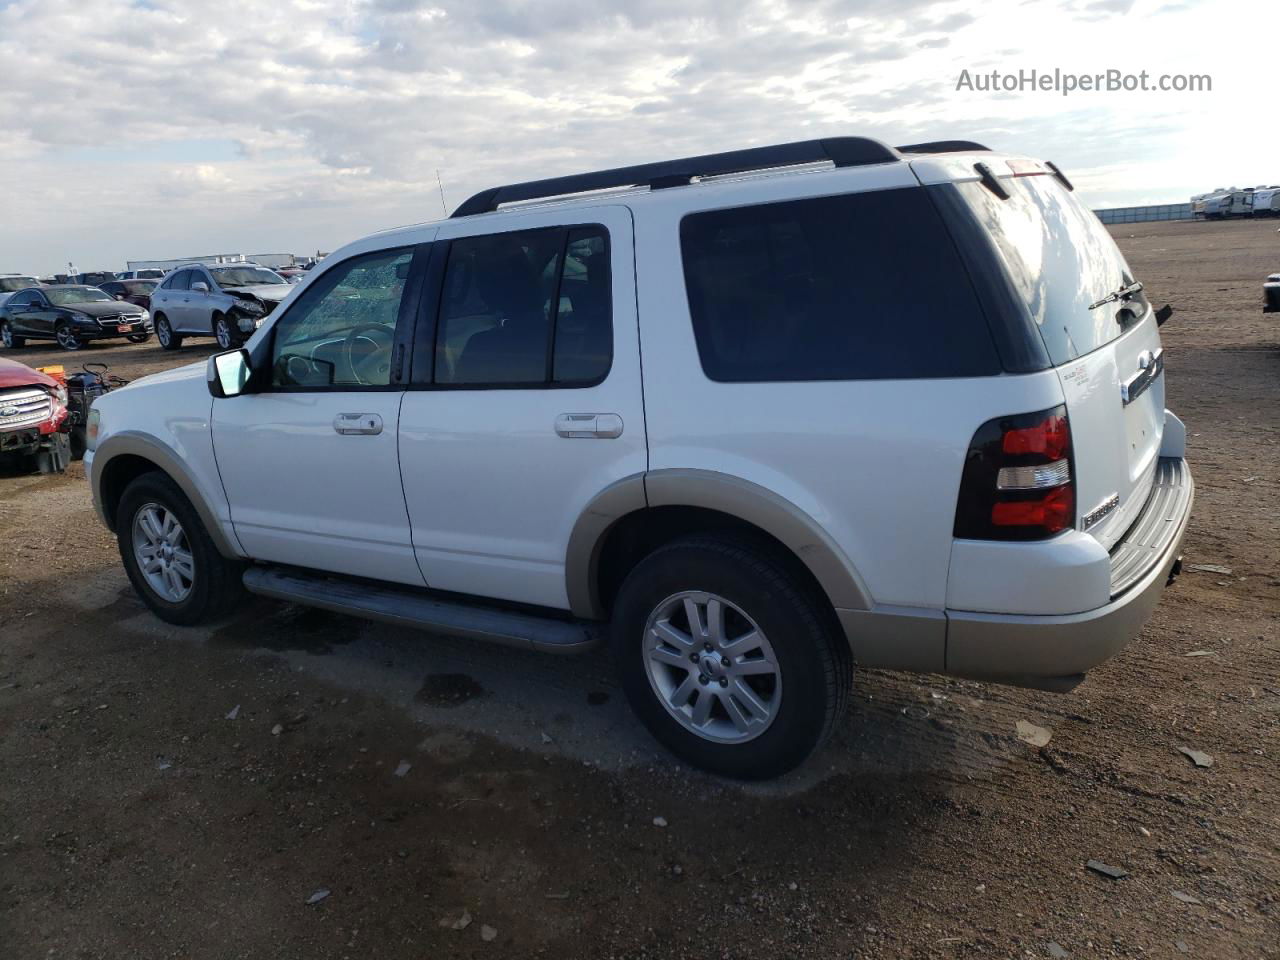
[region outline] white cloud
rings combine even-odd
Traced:
[[[746,145],[844,133],[865,133],[896,142],[949,137],[989,140],[992,145],[1051,157],[1101,200],[1180,198],[1190,183],[1279,179],[1264,59],[1203,41],[1235,18],[1234,5],[1138,0],[996,0],[990,3],[919,0],[538,0],[217,0],[19,0],[0,7],[0,183],[4,184],[0,269],[50,270],[69,259],[86,266],[120,267],[128,257],[160,257],[207,249],[328,249],[363,232],[440,214],[434,171],[440,168],[451,203],[494,183]],[[1077,71],[1111,68],[1213,73],[1213,94],[992,95],[955,92],[960,69],[1056,68]]]

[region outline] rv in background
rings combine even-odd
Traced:
[[[1252,216],[1280,216],[1280,186],[1273,185],[1268,187],[1259,187],[1254,189]]]

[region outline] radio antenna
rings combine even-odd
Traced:
[[[447,217],[448,215],[440,172],[437,167],[436,173],[442,208],[442,215]]]

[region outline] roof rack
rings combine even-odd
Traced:
[[[658,189],[689,184],[693,178],[725,175],[829,161],[838,168],[891,162],[902,159],[897,150],[875,139],[859,137],[840,137],[795,142],[740,150],[507,185],[487,189],[472,196],[452,213],[454,218],[494,211],[501,204],[616,188],[642,186]],[[973,144],[959,149],[974,149]]]
[[[923,154],[954,152],[970,152],[974,151],[989,152],[989,148],[984,145],[972,141],[962,140],[943,140],[900,146],[896,148],[900,153]]]

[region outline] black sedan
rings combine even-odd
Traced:
[[[99,288],[67,284],[25,289],[16,293],[0,306],[0,340],[6,348],[22,347],[27,340],[54,340],[66,350],[77,350],[89,340],[123,337],[134,343],[146,342],[152,331],[152,322],[148,311],[133,304],[117,301]]]

